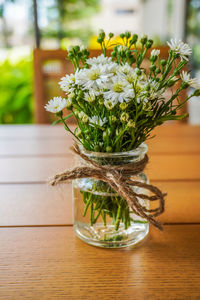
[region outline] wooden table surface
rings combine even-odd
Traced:
[[[102,249],[87,245],[78,239],[73,233],[72,218],[71,184],[67,184],[56,187],[49,187],[46,182],[49,177],[73,165],[74,158],[69,149],[73,139],[59,126],[36,125],[18,126],[0,126],[0,300],[15,299],[118,299],[200,299],[200,126],[178,125],[169,124],[155,130],[157,137],[148,142],[150,162],[147,167],[146,171],[152,183],[168,193],[166,201],[166,211],[160,218],[165,224],[163,233],[151,227],[149,236],[139,246],[122,249]]]

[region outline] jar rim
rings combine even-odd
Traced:
[[[126,157],[131,156],[129,157],[141,155],[142,154],[146,154],[148,150],[148,148],[147,144],[143,143],[141,144],[135,149],[123,152],[114,152],[110,153],[104,152],[96,152],[90,151],[85,149],[82,144],[79,143],[79,147],[82,153],[88,157],[97,157],[95,156],[102,157],[107,157],[105,158],[112,157]]]

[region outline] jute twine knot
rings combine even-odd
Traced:
[[[145,183],[131,179],[131,176],[136,175],[143,171],[145,167],[148,162],[148,156],[146,155],[142,160],[124,165],[117,166],[107,165],[101,165],[89,158],[84,154],[80,151],[79,147],[76,143],[72,149],[74,153],[81,157],[85,161],[89,164],[83,166],[79,166],[72,169],[56,175],[50,180],[50,184],[54,186],[59,183],[63,183],[70,180],[81,178],[94,178],[108,183],[111,188],[117,192],[117,194],[124,198],[127,202],[135,214],[145,219],[156,227],[162,230],[163,228],[161,223],[157,220],[155,218],[164,212],[164,206],[165,202],[164,198],[166,195],[166,193],[163,194],[158,188],[150,184]],[[158,201],[158,207],[153,209],[149,209],[144,206],[140,205],[140,199],[151,201]],[[139,187],[149,191],[154,195],[150,196],[142,193],[136,193],[132,187]]]

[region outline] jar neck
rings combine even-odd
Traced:
[[[143,143],[137,148],[133,150],[125,152],[106,153],[102,152],[95,152],[89,151],[84,149],[82,145],[78,145],[82,153],[92,160],[96,161],[98,164],[103,165],[108,165],[119,166],[141,161],[144,157],[148,150],[148,146],[147,145]]]

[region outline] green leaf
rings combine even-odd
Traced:
[[[61,122],[61,120],[55,120],[55,121],[51,123],[51,126],[55,125]]]
[[[66,120],[73,116],[73,113],[70,113],[69,115],[62,119]]]

